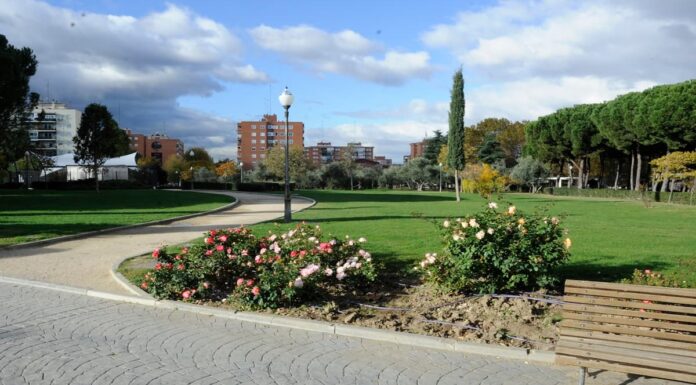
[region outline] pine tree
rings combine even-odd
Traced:
[[[448,166],[455,171],[455,181],[456,201],[460,202],[459,172],[465,168],[465,159],[464,148],[465,140],[464,121],[465,109],[464,86],[464,81],[461,69],[454,74],[451,95],[451,100],[449,116],[448,149]]]

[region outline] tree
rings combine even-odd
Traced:
[[[670,180],[681,180],[691,185],[690,189],[691,193],[690,200],[690,205],[693,201],[694,190],[696,190],[696,152],[686,152],[676,151],[659,158],[651,161],[654,177],[664,183]],[[670,188],[669,202],[671,202],[672,196],[672,188]]]
[[[235,176],[240,173],[235,162],[231,161],[227,161],[216,166],[215,170],[216,174],[222,181],[227,182],[232,182]]]
[[[346,171],[350,180],[350,190],[352,191],[354,187],[354,183],[353,182],[354,178],[354,174],[356,170],[355,153],[355,149],[353,145],[349,143],[346,148],[342,155],[342,159],[341,161],[342,165]]]
[[[512,123],[508,122],[508,124],[498,133],[497,138],[505,155],[505,159],[506,167],[513,167],[522,154],[523,148],[526,142],[525,134],[524,130],[526,122],[521,122],[517,121]]]
[[[186,177],[186,173],[191,167],[182,156],[177,154],[178,155],[171,156],[165,161],[162,167],[167,174],[168,181],[173,183],[177,183],[181,180],[186,180],[190,179],[190,176]]]
[[[198,147],[194,147],[184,152],[184,159],[188,162],[189,166],[195,169],[201,168],[205,168],[211,171],[215,169],[215,166],[212,158],[209,154],[204,148]]]
[[[160,175],[162,171],[162,168],[160,164],[160,160],[148,156],[137,159],[137,165],[142,177],[142,182],[153,186],[158,184]]]
[[[434,130],[434,137],[426,140],[426,145],[424,151],[423,157],[427,159],[431,164],[437,163],[438,157],[440,150],[441,146],[447,144],[447,137],[443,135],[440,130]]]
[[[456,201],[460,202],[459,177],[457,173],[465,168],[465,159],[464,148],[465,140],[464,121],[465,109],[464,86],[464,81],[461,68],[455,74],[453,78],[453,84],[451,92],[451,99],[449,115],[448,150],[448,165],[454,170],[455,178]]]
[[[400,170],[401,177],[409,186],[409,187],[417,189],[417,191],[422,191],[425,186],[432,183],[436,183],[439,170],[430,163],[431,162],[423,157],[418,157],[413,159],[412,159],[403,166]]]
[[[285,173],[285,148],[282,146],[276,146],[267,152],[267,156],[263,163],[269,176],[278,180],[283,180]],[[307,171],[311,169],[313,165],[305,155],[302,148],[292,147],[289,150],[289,172],[291,180],[296,181],[300,179]]]
[[[122,135],[122,131],[106,107],[102,105],[93,103],[87,106],[82,114],[81,123],[76,135],[73,139],[75,146],[75,153],[74,160],[90,170],[95,179],[95,185],[96,191],[99,191],[99,184],[98,171],[108,159],[117,155],[120,149],[124,147],[122,141],[126,141],[125,147],[127,144],[127,137]]]
[[[549,174],[548,168],[541,162],[529,156],[526,156],[519,159],[517,165],[514,166],[509,176],[515,181],[528,186],[533,194],[534,193],[540,190]]]
[[[36,73],[37,61],[31,49],[26,47],[19,49],[10,44],[4,35],[0,34],[0,170],[6,169],[9,163],[21,158],[30,145],[27,129],[28,114],[38,103],[39,97],[38,93],[30,93],[29,80]]]
[[[500,144],[496,138],[494,134],[487,135],[479,149],[477,155],[478,159],[482,162],[494,166],[504,166],[505,153],[503,151]]]

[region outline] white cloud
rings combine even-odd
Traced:
[[[479,11],[460,13],[452,24],[436,25],[422,35],[422,39],[428,46],[447,48],[458,58],[465,67],[486,75],[492,79],[506,80],[527,77],[595,76],[624,81],[676,82],[696,76],[696,68],[688,64],[696,61],[696,2],[682,1],[617,1],[611,2],[589,1],[580,3],[548,0],[548,1],[506,2]]]
[[[285,58],[296,63],[306,66],[319,73],[336,73],[354,77],[366,81],[387,85],[399,85],[413,78],[428,78],[433,71],[429,55],[426,51],[410,52],[401,52],[393,50],[384,50],[380,44],[371,41],[354,31],[346,30],[335,33],[330,33],[311,26],[303,25],[281,29],[262,25],[249,31],[251,36],[260,47],[280,54]],[[376,57],[375,54],[384,52],[383,57]]]
[[[185,8],[170,4],[164,10],[138,18],[126,15],[112,15],[92,13],[82,13],[33,0],[5,0],[0,8],[0,23],[2,31],[13,45],[31,47],[39,63],[37,75],[32,78],[32,88],[47,97],[69,103],[72,107],[81,108],[88,103],[99,102],[108,106],[122,125],[143,133],[160,131],[183,140],[188,147],[208,144],[212,146],[233,145],[234,124],[228,119],[222,119],[180,107],[176,102],[179,97],[187,95],[209,96],[224,89],[224,82],[249,83],[263,83],[269,80],[267,75],[251,65],[242,62],[242,42],[222,24],[196,14]],[[45,93],[50,82],[50,96]],[[225,143],[220,143],[219,138],[225,138]]]

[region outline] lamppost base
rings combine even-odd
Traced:
[[[291,200],[289,197],[285,197],[284,202],[284,223],[288,223],[292,221],[291,208]]]

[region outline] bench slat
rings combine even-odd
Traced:
[[[564,305],[562,309],[571,311],[615,315],[640,318],[654,319],[696,324],[696,316],[681,315],[658,312],[643,312],[635,310],[626,310],[613,307],[569,303]]]
[[[556,361],[558,364],[584,367],[633,374],[678,381],[696,383],[696,375],[677,373],[635,366],[629,366],[574,357],[562,356],[557,356]]]
[[[693,344],[693,350],[696,350],[696,336],[673,333],[664,333],[656,331],[638,329],[640,328],[609,325],[603,325],[593,322],[564,319],[561,323],[561,328],[568,327],[583,330],[589,330],[606,332],[620,334],[634,335],[667,340],[688,342]]]
[[[573,329],[561,329],[561,341],[565,338],[576,338],[591,339],[595,341],[601,341],[601,343],[620,343],[629,344],[640,349],[652,349],[657,350],[662,349],[675,350],[679,354],[696,359],[696,347],[692,344],[681,342],[662,340],[637,336],[619,335],[592,331],[588,331]]]
[[[617,290],[580,288],[574,287],[565,287],[565,293],[570,294],[578,294],[612,298],[623,299],[648,300],[655,302],[661,302],[677,304],[694,305],[696,306],[696,297],[689,297],[666,295],[660,295],[643,293],[625,292]]]
[[[689,307],[659,304],[628,301],[622,301],[614,299],[600,298],[587,297],[571,295],[565,295],[562,300],[567,303],[602,305],[621,308],[629,308],[650,310],[674,313],[687,314],[691,314],[696,315],[696,307]]]
[[[666,350],[658,351],[657,349],[647,350],[637,349],[635,345],[610,342],[598,343],[592,340],[576,339],[566,337],[560,341],[557,347],[574,351],[591,351],[610,354],[617,356],[624,356],[645,359],[655,362],[652,366],[661,367],[663,363],[670,363],[687,366],[688,367],[679,371],[692,374],[696,374],[696,367],[694,359],[677,354],[675,350]],[[581,356],[582,355],[573,353],[565,355]]]
[[[638,357],[621,355],[616,353],[611,353],[603,352],[594,348],[587,350],[575,348],[567,348],[560,346],[556,348],[556,354],[581,358],[602,360],[619,364],[628,365],[658,370],[662,370],[666,372],[674,372],[693,375],[696,375],[693,371],[694,365],[685,365],[666,362],[658,362],[654,360]]]
[[[696,325],[687,325],[676,323],[646,320],[633,318],[613,317],[609,317],[587,314],[564,310],[562,314],[564,319],[570,319],[583,321],[598,322],[607,324],[624,325],[628,325],[640,327],[655,328],[672,330],[696,333]]]
[[[674,288],[644,285],[624,284],[591,281],[575,280],[566,280],[565,286],[568,287],[591,288],[596,289],[606,289],[629,292],[653,294],[660,294],[674,296],[689,297],[696,298],[696,289],[678,288]]]

